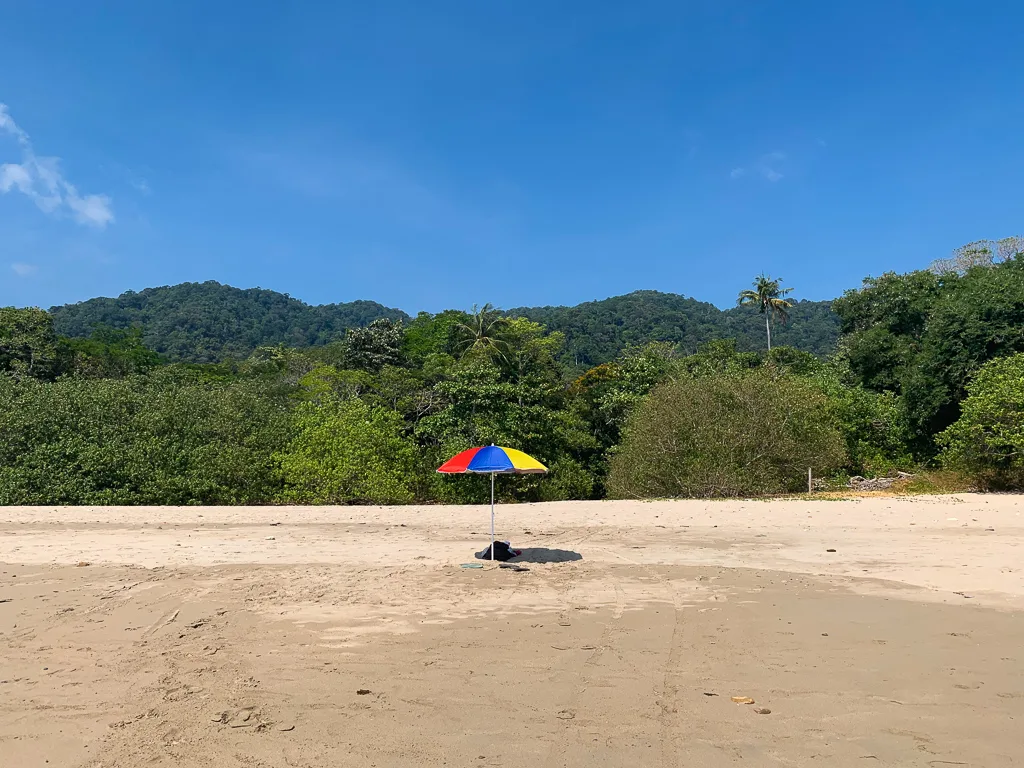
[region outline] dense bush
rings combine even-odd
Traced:
[[[414,500],[418,452],[415,443],[404,435],[404,421],[395,410],[372,407],[356,397],[340,400],[333,396],[303,403],[297,409],[295,419],[297,434],[287,449],[278,456],[286,486],[283,496],[288,501],[311,503],[372,503],[383,504],[406,503]]]
[[[197,374],[171,366],[144,376],[102,380],[67,378],[51,383],[0,375],[0,504],[216,504],[259,503],[275,496],[279,484],[272,455],[288,440],[289,416],[284,404],[255,382],[243,381],[224,383],[205,381]]]
[[[819,387],[827,399],[828,409],[844,441],[847,457],[846,470],[853,474],[873,477],[887,474],[893,471],[911,468],[915,464],[911,449],[912,440],[907,415],[900,398],[893,392],[875,392],[848,381],[850,374],[842,359],[819,365],[817,369],[807,372],[808,377]]]
[[[1024,488],[1024,353],[989,362],[981,368],[968,387],[968,396],[964,402],[960,419],[936,438],[943,450],[941,458],[946,467],[967,472],[984,488]]]
[[[805,489],[808,466],[819,475],[833,472],[844,460],[843,441],[830,416],[826,398],[814,384],[795,378],[760,372],[746,375],[675,379],[658,387],[634,413],[625,430],[621,446],[612,458],[608,486],[612,495],[623,498],[753,496]]]

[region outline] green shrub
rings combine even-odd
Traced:
[[[1024,353],[991,361],[982,367],[967,388],[968,396],[963,403],[961,417],[936,438],[942,450],[941,459],[944,466],[969,473],[983,489],[1024,488]]]
[[[542,501],[553,501],[573,499],[588,499],[593,497],[595,483],[593,474],[579,462],[570,458],[559,458],[549,466],[549,474],[540,487],[540,497]]]
[[[415,444],[403,435],[404,423],[399,413],[389,409],[370,406],[358,398],[341,399],[325,397],[316,402],[305,402],[299,405],[296,414],[296,437],[279,457],[286,485],[284,498],[289,501],[317,503],[370,503],[381,504],[413,502],[416,478],[417,452]]]
[[[608,485],[611,495],[622,498],[749,496],[798,491],[805,488],[808,466],[818,475],[830,474],[844,463],[843,441],[832,420],[824,394],[811,382],[759,372],[742,376],[722,376],[670,381],[655,389],[634,413],[625,430],[623,442],[612,457]]]

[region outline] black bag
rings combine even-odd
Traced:
[[[502,541],[494,541],[494,560],[504,562],[509,560],[519,555],[519,551],[511,549],[509,543]],[[491,547],[490,545],[483,550],[475,554],[476,559],[491,560]]]

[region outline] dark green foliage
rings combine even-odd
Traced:
[[[868,278],[861,289],[848,291],[832,305],[841,322],[843,352],[853,373],[863,385],[876,391],[901,392],[901,377],[919,349],[929,317],[941,290],[941,280],[932,272],[919,271],[906,274],[887,273],[878,278]]]
[[[1024,256],[1014,256],[995,264],[971,267],[961,275],[954,272],[938,276],[927,271],[903,275],[887,274],[867,281],[861,290],[848,292],[834,304],[843,326],[842,355],[847,358],[856,382],[876,392],[889,391],[902,396],[917,453],[924,458],[934,453],[933,436],[956,421],[972,375],[984,362],[1024,350]]]
[[[312,306],[281,293],[256,288],[243,290],[210,281],[146,289],[138,293],[129,291],[116,298],[99,298],[51,309],[58,334],[71,337],[88,337],[97,324],[120,329],[142,326],[144,345],[172,361],[207,362],[246,357],[257,347],[282,344],[293,347],[317,346],[341,339],[347,329],[363,327],[380,318],[402,321],[409,319],[405,313],[368,301]]]
[[[170,366],[145,376],[111,379],[66,378],[50,383],[0,376],[0,504],[214,504],[259,503],[274,498],[280,482],[271,456],[287,442],[291,422],[283,402],[269,395],[258,382],[212,383],[189,371]]]
[[[632,410],[637,406],[656,384],[677,368],[672,344],[662,342],[626,350],[616,362],[603,364],[591,369],[578,378],[572,386],[576,409],[589,424],[590,430],[603,449],[607,450],[618,443],[621,430]]]
[[[677,345],[682,354],[694,353],[701,344],[714,339],[736,339],[738,348],[744,351],[760,351],[766,348],[764,320],[755,307],[738,307],[723,311],[711,304],[679,295],[649,291],[639,291],[626,295],[569,307],[520,308],[508,311],[508,315],[527,317],[565,335],[566,347],[561,359],[574,366],[590,366],[614,360],[627,348],[655,341],[664,341]],[[801,302],[793,303],[787,324],[773,327],[773,343],[792,346],[822,356],[832,353],[838,336],[838,318],[833,315],[828,302]]]
[[[741,375],[726,375],[676,379],[660,385],[633,413],[624,432],[622,444],[611,460],[608,488],[611,495],[622,498],[754,496],[805,490],[808,466],[818,475],[832,473],[844,463],[843,441],[829,413],[826,398],[811,382],[759,372]]]
[[[915,466],[911,448],[913,442],[906,412],[899,397],[893,391],[874,392],[851,382],[852,377],[844,361],[840,359],[803,370],[790,369],[814,382],[826,397],[828,410],[845,442],[847,458],[846,470],[851,474],[873,477],[887,474],[894,470],[908,469]]]

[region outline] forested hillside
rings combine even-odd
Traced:
[[[281,293],[262,289],[238,289],[211,281],[153,288],[124,294],[116,298],[101,298],[51,308],[57,334],[73,338],[88,338],[98,326],[124,330],[139,326],[145,346],[169,360],[200,363],[246,358],[256,347],[281,344],[297,348],[321,346],[341,339],[348,328],[365,327],[378,318],[408,321],[406,313],[368,301],[312,306]],[[741,352],[765,349],[764,318],[753,309],[737,307],[723,311],[713,305],[680,295],[653,291],[638,292],[570,307],[539,307],[508,310],[507,316],[526,317],[564,335],[566,341],[560,359],[579,367],[612,361],[627,348],[655,341],[671,342],[683,354],[695,352],[702,343],[718,339],[735,339]],[[795,302],[787,324],[779,324],[773,333],[775,342],[824,357],[835,349],[839,321],[827,302]]]
[[[654,341],[666,341],[678,346],[681,353],[692,354],[701,344],[718,339],[734,339],[740,352],[764,350],[766,346],[764,319],[754,308],[736,307],[723,311],[711,304],[676,294],[653,291],[638,291],[629,294],[569,307],[534,307],[509,310],[509,315],[529,318],[565,335],[564,359],[579,365],[593,365],[613,360],[626,348]],[[831,302],[798,301],[789,311],[789,321],[773,330],[773,342],[824,357],[834,351],[839,333],[839,318],[831,311]]]
[[[318,346],[343,338],[346,329],[367,326],[375,319],[408,320],[404,312],[369,301],[312,306],[285,294],[259,288],[239,289],[212,281],[144,289],[140,292],[126,292],[115,298],[96,298],[75,304],[54,307],[50,310],[58,334],[69,337],[88,337],[98,325],[123,330],[135,326],[141,327],[143,343],[169,361],[210,362],[231,358],[245,358],[258,346],[283,344],[294,347]]]

